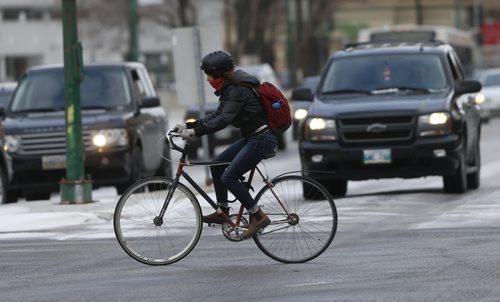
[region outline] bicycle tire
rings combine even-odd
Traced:
[[[174,180],[164,177],[155,176],[138,181],[125,191],[117,203],[114,214],[114,228],[116,239],[127,254],[139,262],[150,265],[167,265],[179,261],[191,252],[199,240],[202,230],[202,212],[198,201],[191,191],[183,183],[178,183],[163,218],[163,224],[156,226],[153,219],[159,214],[168,192],[173,186]]]
[[[265,186],[259,192],[256,197],[258,204],[271,220],[271,224],[253,237],[256,244],[261,251],[272,259],[284,263],[303,263],[311,260],[322,254],[330,245],[336,233],[338,219],[336,207],[333,199],[326,189],[316,181],[307,177],[295,175],[290,175],[277,178],[271,181],[273,189],[291,216],[288,216],[269,187]],[[315,195],[311,197],[312,193],[304,192],[305,187],[310,189]]]

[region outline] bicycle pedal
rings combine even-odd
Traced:
[[[207,226],[213,228],[221,228],[222,225],[221,224],[211,223],[207,223]]]

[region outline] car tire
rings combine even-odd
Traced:
[[[51,196],[51,192],[43,191],[39,192],[24,192],[24,194],[26,201],[45,200],[49,200]]]
[[[7,200],[8,200],[7,196],[8,194],[7,185],[6,176],[3,170],[4,169],[0,169],[0,195],[0,204],[4,204],[8,202]]]
[[[473,164],[475,169],[474,168],[474,172],[470,173],[467,174],[467,188],[470,189],[478,189],[480,186],[480,172],[481,164],[480,153],[480,149],[479,142],[477,142],[476,145],[474,157],[475,157]]]
[[[130,169],[131,169],[129,181],[119,184],[115,186],[119,195],[123,194],[129,187],[142,177],[144,169],[144,164],[142,156],[142,150],[140,146],[136,146],[132,151],[131,155],[130,164]]]
[[[467,188],[466,160],[465,159],[465,144],[463,148],[458,157],[458,166],[455,174],[443,176],[443,180],[444,190],[447,193],[462,193],[466,192]]]
[[[303,187],[303,194],[305,199],[308,200],[317,200],[321,198],[322,196],[322,194],[318,194],[321,192],[318,190],[313,186],[305,182],[302,183]]]
[[[278,134],[277,137],[278,150],[285,150],[286,148],[286,140],[284,132],[283,134]]]
[[[21,194],[21,192],[16,190],[15,191],[11,190],[10,190],[6,192],[5,197],[5,203],[15,203],[17,202],[19,197]]]

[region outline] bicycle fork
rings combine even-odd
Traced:
[[[180,176],[184,174],[183,167],[185,163],[185,159],[181,158],[174,181],[171,188],[168,192],[166,197],[159,214],[153,219],[153,223],[157,226],[161,226],[163,223],[163,218],[166,211],[176,189],[179,182]]]

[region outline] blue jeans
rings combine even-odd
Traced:
[[[275,134],[269,131],[254,135],[247,139],[240,139],[231,145],[220,154],[213,159],[216,161],[231,162],[227,165],[223,165],[211,166],[211,172],[218,204],[226,204],[228,200],[228,190],[243,204],[246,209],[252,209],[257,205],[249,192],[248,188],[240,182],[240,178],[247,172],[253,168],[263,159],[276,151],[277,141]]]

